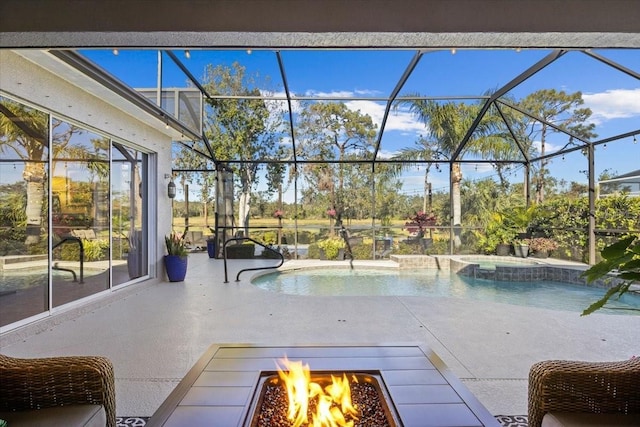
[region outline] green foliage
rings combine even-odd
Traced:
[[[588,227],[589,219],[588,200],[586,196],[578,199],[558,198],[539,205],[531,224],[531,229],[534,235],[552,236],[559,246],[554,253],[556,257],[584,262],[587,261],[586,247],[588,243],[586,231]],[[640,198],[623,195],[615,195],[595,200],[595,214],[596,228],[607,230],[640,230]],[[596,237],[596,246],[599,251],[618,240],[616,234],[598,233]]]
[[[537,209],[536,205],[531,205],[527,207],[523,206],[516,206],[502,210],[504,224],[516,233],[528,233],[532,222],[536,215]]]
[[[489,254],[494,253],[498,244],[510,244],[516,236],[516,232],[512,225],[505,220],[505,215],[500,212],[495,212],[490,215],[490,218],[485,227],[485,230],[476,230],[477,246],[481,252]]]
[[[307,255],[308,259],[319,259],[320,257],[320,249],[317,243],[313,243],[308,246],[308,250]]]
[[[254,258],[255,254],[255,244],[251,242],[244,242],[243,244],[231,245],[225,246],[226,254],[227,258],[232,259],[250,259]]]
[[[318,241],[318,247],[325,251],[326,259],[331,260],[335,260],[338,256],[339,250],[344,248],[346,246],[345,242],[342,238],[336,237],[331,237],[324,240]]]
[[[414,243],[400,242],[398,245],[398,249],[394,251],[394,254],[403,255],[423,255],[426,253],[421,244]]]
[[[315,241],[315,236],[312,232],[304,230],[299,230],[297,236],[299,244],[308,244]],[[293,231],[286,231],[283,235],[286,237],[288,244],[293,244],[295,240]]]
[[[83,239],[83,244],[85,260],[86,262],[104,260],[108,260],[109,241],[104,239],[99,239],[89,240]]]
[[[280,259],[280,252],[277,247],[274,246],[268,247],[270,249],[264,248],[261,254],[262,259],[263,258],[270,259]]]
[[[441,255],[449,253],[449,241],[445,239],[434,239],[431,245],[425,250],[426,254],[431,255]],[[460,250],[464,250],[466,247],[463,245]]]
[[[82,239],[84,255],[84,262],[108,260],[109,248],[109,241],[105,239],[90,239],[92,240]],[[80,247],[74,242],[67,242],[55,250],[59,252],[59,256],[57,252],[53,257],[65,261],[79,261],[80,257]]]
[[[370,241],[367,245],[367,243],[353,245],[351,247],[352,254],[355,260],[369,260],[373,258],[372,245]]]
[[[312,160],[341,160],[338,164],[321,163],[304,165],[302,175],[314,192],[326,192],[325,209],[331,208],[336,210],[336,220],[340,221],[347,217],[353,217],[362,203],[370,196],[370,192],[361,190],[371,188],[373,173],[368,165],[342,163],[343,161],[364,159],[374,148],[377,126],[369,115],[349,109],[344,102],[314,102],[304,106],[298,123],[299,155]],[[382,168],[376,176],[384,177],[386,172]]]
[[[615,271],[617,277],[623,281],[609,289],[601,299],[592,304],[582,312],[582,316],[590,314],[605,306],[609,299],[617,296],[618,299],[628,292],[632,284],[640,282],[640,235],[631,235],[620,240],[604,248],[601,252],[603,260],[594,265],[583,273],[583,275],[589,283],[606,276]]]
[[[172,232],[167,236],[165,236],[165,244],[167,251],[168,255],[176,255],[182,257],[188,256],[188,251],[186,243],[184,239],[176,234],[177,233]]]
[[[253,232],[251,233],[251,237],[266,244],[277,244],[277,232],[272,230],[268,230],[266,231],[259,231]]]
[[[206,69],[203,86],[208,93],[218,95],[249,96],[254,98],[233,99],[219,98],[206,99],[204,122],[204,127],[207,138],[213,142],[214,157],[220,160],[242,160],[228,165],[238,178],[238,190],[242,196],[239,205],[239,227],[248,225],[250,196],[258,181],[259,171],[264,165],[252,160],[264,160],[287,157],[282,152],[279,143],[281,136],[280,128],[283,116],[279,103],[268,103],[261,99],[263,93],[260,88],[270,87],[270,78],[257,73],[249,74],[244,66],[235,61],[231,66],[209,64]],[[282,171],[278,168],[267,168],[267,181],[271,190],[282,181]],[[199,161],[192,153],[191,163]],[[213,187],[213,181],[207,181],[203,184]],[[206,147],[200,147],[202,151],[206,152]]]

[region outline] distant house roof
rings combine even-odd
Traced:
[[[640,169],[633,171],[605,180],[599,181],[599,189],[600,187],[599,196],[601,197],[609,195],[623,193],[632,196],[640,196]]]
[[[599,181],[602,182],[606,182],[619,180],[629,178],[640,178],[640,169],[630,172],[611,178],[607,180]]]

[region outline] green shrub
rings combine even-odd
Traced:
[[[308,247],[307,258],[312,259],[319,259],[320,257],[320,249],[317,243],[311,243]]]
[[[307,230],[300,230],[298,233],[298,244],[308,244],[313,243],[317,241],[317,237],[318,235]],[[284,233],[286,237],[289,244],[293,244],[294,240],[294,231],[288,231]]]
[[[250,243],[245,243],[238,245],[230,245],[225,248],[228,259],[249,259],[254,258],[255,250],[255,244],[248,242]]]
[[[108,259],[109,247],[109,242],[105,239],[100,239],[90,240],[82,239],[84,254],[84,261],[86,262],[106,260]],[[80,258],[80,249],[78,244],[74,242],[67,242],[56,249],[56,254],[54,254],[54,258],[64,261],[78,261]]]
[[[264,248],[261,254],[261,257],[267,259],[280,259],[280,253],[277,248],[278,247],[272,246],[270,249]]]
[[[339,237],[331,237],[324,240],[318,242],[318,247],[325,251],[326,259],[331,260],[335,260],[338,258],[339,250],[345,248],[345,243],[343,239]]]
[[[428,247],[425,252],[430,255],[440,255],[449,254],[449,240],[443,239],[434,239],[431,246]]]
[[[425,251],[421,245],[416,243],[412,243],[400,242],[397,251],[394,251],[395,254],[402,255],[424,255]]]
[[[372,244],[366,244],[362,244],[352,245],[351,247],[352,253],[355,259],[360,260],[369,260],[373,258],[372,254],[373,254],[372,248]]]

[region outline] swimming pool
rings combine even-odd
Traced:
[[[36,268],[34,269],[26,269],[0,270],[0,292],[10,292],[18,290],[27,289],[36,286],[48,286],[48,270],[45,268]],[[73,277],[71,273],[60,270],[52,270],[52,276],[55,280],[72,281]],[[85,267],[83,272],[85,280],[90,277],[99,274],[104,273],[104,269],[90,269]],[[76,274],[79,274],[79,270],[76,268]]]
[[[580,312],[603,295],[602,289],[551,281],[517,282],[495,281],[457,275],[452,272],[433,269],[408,270],[384,269],[333,269],[307,269],[288,272],[279,272],[262,275],[253,279],[252,284],[261,289],[285,294],[323,296],[419,296],[461,298],[480,301],[487,301],[568,311]],[[627,295],[620,300],[613,301],[610,306],[620,308],[640,308],[640,295]],[[600,310],[599,312],[613,314],[640,314],[640,312],[624,310]]]

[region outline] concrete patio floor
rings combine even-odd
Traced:
[[[594,314],[583,318],[577,313],[449,298],[423,297],[315,297],[286,295],[260,290],[249,283],[253,272],[243,273],[240,283],[234,280],[240,267],[273,264],[273,260],[229,260],[229,283],[224,283],[223,261],[209,259],[206,253],[195,253],[190,256],[186,281],[178,283],[152,281],[128,287],[83,307],[4,334],[0,339],[1,353],[19,357],[41,357],[57,355],[103,355],[114,361],[118,416],[150,416],[207,348],[213,343],[231,343],[277,345],[336,344],[416,344],[433,350],[494,415],[523,415],[527,413],[527,377],[530,366],[537,361],[549,359],[574,359],[594,361],[622,360],[640,354],[640,316]],[[348,266],[348,262],[288,261],[284,267],[291,268],[307,265]],[[361,261],[355,265],[396,265],[390,261]]]

